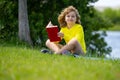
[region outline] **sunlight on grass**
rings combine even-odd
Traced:
[[[99,59],[95,60],[83,57],[77,58],[75,58],[71,56],[52,55],[47,54],[43,54],[41,53],[37,50],[21,47],[0,47],[0,80],[79,80],[77,79],[86,80],[116,80],[120,79],[120,60],[113,60]]]

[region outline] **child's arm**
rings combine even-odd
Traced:
[[[84,28],[80,27],[76,30],[76,33],[75,38],[79,41],[80,41],[84,38],[84,34],[83,29]]]

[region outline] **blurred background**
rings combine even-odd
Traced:
[[[115,23],[115,25],[116,27],[117,25],[116,30],[114,26],[113,29],[107,31],[107,35],[109,36],[105,37],[105,39],[108,44],[109,45],[113,48],[112,49],[111,57],[118,58],[120,58],[120,42],[119,44],[120,38],[120,32],[119,28],[120,30],[120,25],[117,23]],[[106,11],[107,13],[107,9],[111,9],[111,12],[113,10],[113,14],[114,14],[118,13],[119,16],[120,12],[119,9],[120,11],[120,0],[99,0],[93,4],[96,9],[100,11],[105,12]],[[108,13],[105,15],[109,14],[107,15],[112,14],[112,12]],[[109,55],[108,57],[110,57]],[[114,12],[115,10],[115,13]],[[119,12],[116,12],[117,11]],[[114,18],[114,15],[113,16]]]

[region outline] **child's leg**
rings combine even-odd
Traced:
[[[46,42],[46,46],[50,49],[55,52],[57,52],[61,49],[62,45],[52,42],[50,42],[49,38]]]
[[[58,51],[57,53],[61,53],[65,50],[67,50],[71,51],[72,49],[73,53],[83,54],[81,55],[85,54],[84,53],[81,47],[81,46],[78,41],[74,38],[72,39],[63,47],[59,50]]]

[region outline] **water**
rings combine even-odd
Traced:
[[[112,49],[111,56],[107,56],[107,57],[116,58],[120,58],[120,31],[107,31],[107,35],[109,36],[105,37],[105,41],[109,44],[107,45],[112,47]]]

